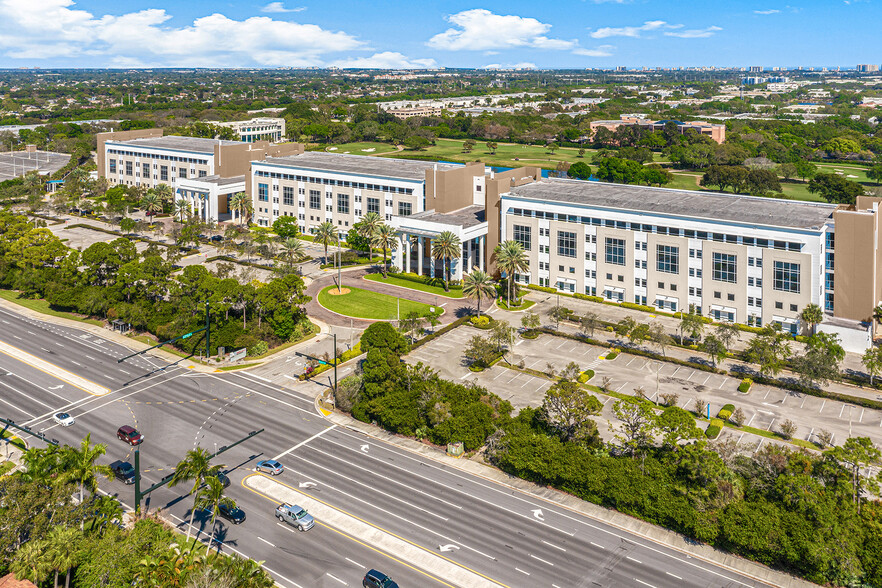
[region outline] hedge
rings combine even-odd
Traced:
[[[857,405],[867,408],[882,410],[882,401],[866,398],[857,397],[814,388],[808,388],[798,384],[767,377],[760,374],[755,374],[751,377],[755,383],[763,384],[793,391],[819,397]],[[734,377],[743,377],[743,373],[732,371],[728,374]]]
[[[411,346],[411,350],[415,349],[429,342],[454,329],[466,323],[470,317],[462,317],[451,323],[431,334],[430,334],[415,342]]]
[[[619,352],[615,350],[612,350],[605,355],[605,359],[607,360],[611,360],[615,359],[618,355]]]
[[[716,418],[711,420],[709,425],[705,431],[705,436],[710,439],[716,439],[719,435],[721,431],[724,426],[724,422],[720,419]]]
[[[750,389],[753,382],[751,378],[744,378],[741,382],[738,387],[738,391],[743,393],[747,393]]]
[[[584,371],[579,375],[578,380],[579,383],[585,383],[594,377],[595,373],[593,369],[589,369]]]
[[[720,410],[717,415],[720,420],[725,421],[729,419],[729,418],[735,410],[735,406],[732,404],[725,404]]]
[[[403,272],[389,271],[389,275],[395,276],[397,278],[417,283],[428,285],[433,285],[432,282],[441,279],[439,278],[433,278],[408,272]],[[451,280],[448,287],[452,290],[462,290],[462,285],[459,283]]]

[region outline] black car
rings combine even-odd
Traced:
[[[128,485],[134,484],[135,478],[135,468],[128,462],[119,460],[110,464],[110,467],[116,478]]]
[[[392,580],[392,578],[383,573],[376,570],[372,569],[365,576],[363,580],[363,588],[399,588],[398,584]]]
[[[237,507],[231,507],[221,504],[218,509],[219,515],[234,524],[239,524],[245,521],[246,517],[245,512]]]
[[[230,479],[222,472],[218,471],[217,473],[216,471],[216,476],[223,486],[225,488],[229,487],[231,483]]]
[[[215,235],[210,238],[210,241],[215,242],[220,242],[224,240],[224,237],[220,235]]]

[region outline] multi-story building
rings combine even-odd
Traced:
[[[879,66],[876,64],[858,64],[856,67],[856,71],[862,73],[871,73],[879,71]]]
[[[285,137],[286,125],[284,118],[276,118],[260,117],[242,121],[236,121],[215,123],[220,126],[232,128],[238,133],[242,142],[251,143],[262,141],[266,141],[277,143],[281,141]]]
[[[663,120],[655,121],[637,116],[630,116],[624,115],[618,120],[597,120],[589,122],[592,135],[601,127],[613,131],[622,126],[639,126],[652,131],[664,129],[667,123],[674,123],[679,133],[696,132],[708,136],[717,143],[724,143],[726,135],[726,124],[715,124],[702,121],[687,121]]]

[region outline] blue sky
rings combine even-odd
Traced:
[[[215,1],[203,0],[0,0],[0,67],[273,67],[277,66],[406,67],[505,67],[574,68],[623,66],[853,66],[858,63],[882,63],[882,37],[878,33],[882,0],[794,0],[792,4],[769,0],[681,0],[564,0],[526,1],[353,0]]]

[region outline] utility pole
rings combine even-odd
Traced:
[[[210,313],[209,302],[205,300],[206,327],[205,325],[206,333],[206,349],[205,356],[206,362],[210,359]]]
[[[140,514],[140,508],[142,496],[141,491],[141,481],[140,464],[139,447],[135,447],[134,452],[134,461],[135,477],[134,481],[135,503],[135,510],[136,514]]]
[[[342,260],[340,247],[340,243],[339,232],[337,235],[337,244],[338,248],[337,253],[338,280],[338,293],[342,294]]]
[[[334,387],[335,393],[337,389],[338,379],[337,365],[338,363],[337,350],[337,337],[336,333],[333,333],[334,349]]]

